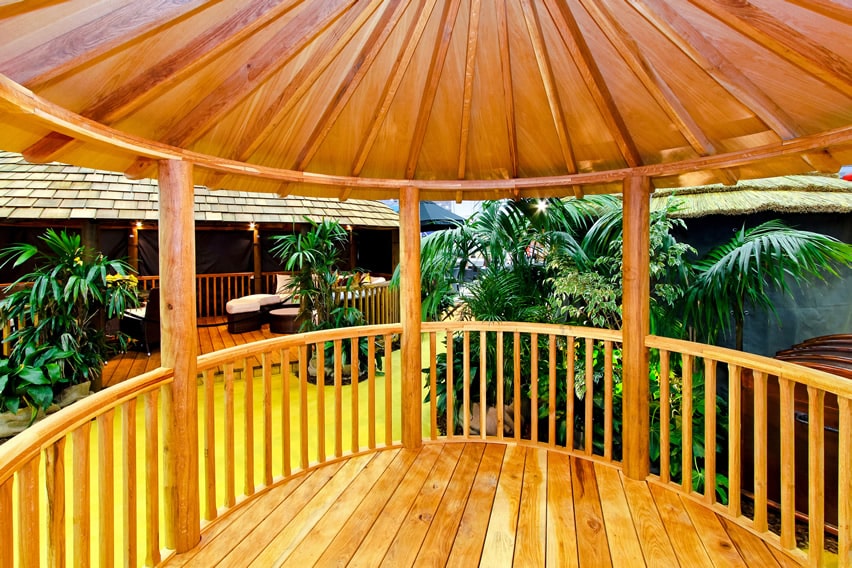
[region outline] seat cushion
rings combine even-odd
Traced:
[[[246,313],[259,311],[261,306],[280,302],[280,297],[276,294],[254,294],[230,300],[226,304],[226,312],[231,314],[240,313]]]

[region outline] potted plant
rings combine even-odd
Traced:
[[[286,287],[300,303],[299,317],[301,331],[305,332],[363,325],[364,317],[361,311],[340,301],[345,294],[355,293],[352,289],[356,273],[343,274],[337,269],[341,253],[348,241],[348,233],[338,222],[331,220],[316,222],[306,218],[311,227],[305,232],[270,237],[275,243],[270,252],[283,262],[285,270],[294,272]],[[329,342],[325,347],[326,375],[330,376],[333,369],[333,346]],[[342,364],[348,367],[351,349],[349,340],[344,340],[342,347]],[[359,343],[360,360],[366,363],[366,342]],[[376,361],[377,368],[381,370],[381,361],[377,356]],[[366,365],[358,365],[362,372],[366,372]]]
[[[8,295],[0,301],[0,313],[5,321],[16,322],[16,329],[4,340],[9,347],[7,356],[0,358],[0,410],[15,413],[26,407],[30,424],[41,410],[47,409],[64,389],[98,379],[104,363],[114,350],[127,346],[119,333],[117,345],[111,345],[104,330],[103,319],[120,316],[126,308],[137,306],[136,279],[129,273],[130,267],[122,260],[111,260],[90,248],[82,246],[80,236],[48,229],[40,238],[44,250],[30,244],[16,244],[0,252],[0,262],[18,266],[30,260],[35,262],[34,270],[20,278],[6,289]]]

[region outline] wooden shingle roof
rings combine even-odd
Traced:
[[[155,180],[131,180],[120,174],[58,164],[30,164],[18,154],[0,152],[0,220],[118,220],[154,222],[158,220],[158,188]],[[332,199],[304,197],[278,197],[274,195],[222,190],[211,190],[197,185],[195,189],[195,221],[225,223],[302,223],[305,217],[315,220],[332,218],[344,225],[398,228],[398,214],[381,202],[354,199],[343,201]]]

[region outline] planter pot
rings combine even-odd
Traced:
[[[36,418],[36,422],[43,419],[46,415],[51,414],[89,395],[91,386],[90,382],[86,382],[68,387],[62,391],[56,396],[53,404],[46,411],[40,410]],[[0,438],[6,438],[11,437],[23,431],[30,425],[31,415],[31,409],[28,407],[19,409],[17,413],[6,412],[0,414]]]

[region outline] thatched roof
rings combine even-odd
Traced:
[[[652,197],[652,210],[660,210],[670,196],[675,195],[681,207],[673,216],[683,218],[692,218],[710,215],[744,215],[767,211],[779,213],[852,213],[852,182],[829,176],[810,175],[806,176],[784,176],[744,181],[731,186],[716,184],[683,188],[658,190]]]
[[[0,152],[0,221],[40,220],[48,223],[60,220],[116,220],[158,222],[158,187],[153,180],[130,180],[119,174],[60,164],[29,164],[18,154]],[[253,222],[267,224],[304,223],[304,216],[314,220],[332,218],[344,225],[371,227],[399,227],[398,214],[383,203],[354,199],[341,202],[335,199],[285,197],[223,190],[213,191],[203,187],[195,187],[195,222],[246,223]]]
[[[500,0],[484,3],[479,0],[116,0],[111,2],[69,1],[0,2],[0,149],[22,152],[33,162],[58,161],[145,177],[156,176],[159,159],[193,162],[196,184],[212,187],[332,197],[395,198],[403,185],[419,186],[421,199],[447,200],[571,194],[580,185],[587,191],[618,191],[627,175],[651,176],[659,188],[814,171],[835,172],[842,163],[852,163],[852,8],[846,0]]]

